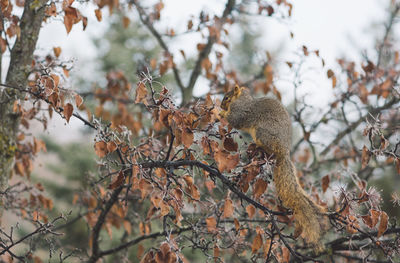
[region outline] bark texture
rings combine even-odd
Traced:
[[[45,5],[48,0],[25,0],[24,11],[20,23],[20,34],[11,50],[9,67],[6,79],[6,86],[25,88],[27,84],[28,77],[31,71],[33,55],[41,27],[45,14]],[[15,144],[20,120],[19,115],[13,112],[13,105],[15,100],[24,98],[24,94],[15,89],[7,88],[1,90],[0,99],[0,192],[4,191],[8,184],[8,179],[13,167],[14,157],[17,149]],[[1,216],[2,202],[0,199],[0,214]]]

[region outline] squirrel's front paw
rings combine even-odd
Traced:
[[[220,117],[222,118],[226,118],[227,112],[228,111],[222,110],[219,114]]]

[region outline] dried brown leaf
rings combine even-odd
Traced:
[[[381,237],[387,229],[388,227],[388,216],[386,212],[382,211],[380,217],[380,221],[378,229],[377,238]]]
[[[331,78],[335,75],[333,71],[330,69],[328,69],[327,73],[327,77],[330,78]]]
[[[75,94],[75,102],[78,109],[81,105],[82,105],[83,101],[82,97],[78,94]]]
[[[223,145],[226,150],[230,151],[237,152],[238,148],[238,144],[232,139],[234,138],[225,138],[223,142]]]
[[[328,188],[330,183],[330,179],[329,175],[327,175],[323,177],[322,180],[322,188],[324,194]]]
[[[117,144],[113,141],[109,141],[111,142],[107,142],[107,149],[108,153],[112,153],[113,152],[117,149]]]
[[[139,82],[137,85],[136,94],[135,103],[144,103],[146,105],[148,104],[146,99],[147,95],[147,89],[144,83],[143,82]]]
[[[256,199],[258,199],[265,191],[267,189],[268,183],[264,180],[260,178],[255,182],[254,186],[254,190],[253,194]]]
[[[189,148],[193,143],[194,139],[194,134],[190,129],[186,128],[182,130],[182,141],[185,147],[185,148]]]
[[[95,11],[95,15],[97,19],[99,22],[102,21],[102,11],[100,9],[96,9]]]
[[[128,234],[129,235],[131,234],[132,230],[131,224],[129,220],[124,220],[123,222],[123,226],[126,231]]]
[[[62,50],[61,47],[55,47],[54,46],[53,51],[56,57],[59,57],[61,53]],[[52,4],[54,4],[53,2]]]
[[[210,232],[214,232],[218,229],[216,227],[217,223],[216,219],[213,217],[209,217],[204,221],[206,221],[207,229]]]
[[[254,217],[256,210],[256,209],[253,205],[249,204],[250,205],[246,206],[246,211],[249,216],[250,220],[251,219]]]
[[[125,177],[122,171],[120,171],[118,175],[108,187],[108,189],[113,189],[117,188],[123,184],[125,179]]]
[[[367,147],[364,145],[362,152],[362,169],[363,169],[368,165],[370,158],[371,154]]]
[[[124,16],[122,20],[122,23],[124,28],[128,28],[128,27],[130,23],[130,19],[128,17]]]
[[[106,142],[102,141],[98,141],[100,142],[96,142],[94,146],[96,155],[101,158],[105,157],[107,154],[108,153],[107,146]]]
[[[233,216],[234,210],[234,208],[233,203],[231,199],[227,199],[225,200],[223,216],[224,218],[228,218],[232,216]]]
[[[255,237],[252,244],[252,254],[254,254],[261,248],[263,244],[263,240],[261,234],[258,233]]]
[[[64,107],[64,116],[68,123],[69,123],[70,117],[72,116],[73,112],[73,105],[69,103],[67,103]]]

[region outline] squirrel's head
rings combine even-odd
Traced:
[[[230,91],[226,93],[223,100],[221,104],[221,108],[226,111],[230,110],[229,109],[229,105],[238,98],[239,98],[246,89],[245,87],[240,87],[237,85],[236,85],[233,90]]]

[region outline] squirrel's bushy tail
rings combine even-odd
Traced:
[[[300,185],[297,177],[295,168],[290,159],[290,155],[286,155],[281,158],[278,158],[274,171],[274,181],[277,193],[279,197],[282,201],[283,205],[293,210],[295,219],[295,235],[301,234],[305,241],[314,247],[314,250],[319,251],[323,250],[323,245],[320,240],[328,225],[327,218],[322,214],[326,211],[324,208],[314,203]]]

